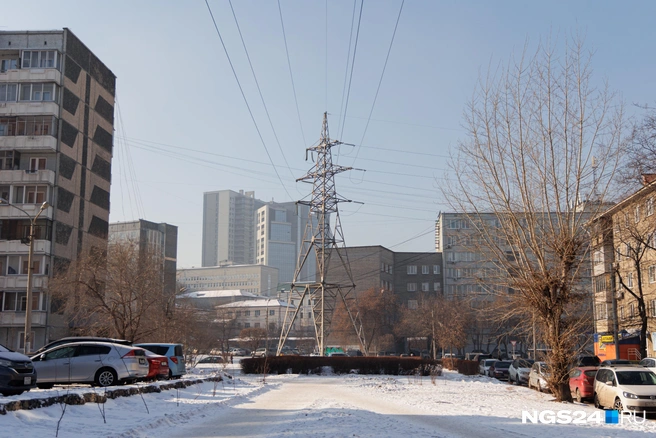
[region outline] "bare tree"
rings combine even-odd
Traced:
[[[632,129],[630,141],[627,148],[624,161],[618,173],[618,180],[625,189],[623,195],[635,190],[640,187],[642,180],[642,175],[649,174],[656,174],[656,108],[644,106],[645,113],[644,117],[635,124]]]
[[[262,345],[267,338],[267,330],[263,328],[256,328],[253,327],[249,328],[245,328],[241,330],[239,337],[245,341],[251,351],[254,352]]]
[[[59,312],[64,314],[71,323],[75,332],[79,334],[112,336],[133,341],[143,341],[157,332],[166,321],[170,298],[164,295],[161,262],[158,256],[145,250],[140,252],[137,243],[122,241],[111,244],[107,252],[95,250],[88,253],[80,258],[54,277],[49,286],[50,292],[55,300],[60,303]]]
[[[465,125],[469,136],[458,145],[458,154],[451,160],[453,183],[446,183],[445,196],[481,236],[485,251],[482,255],[499,270],[499,280],[489,288],[488,293],[506,296],[525,315],[534,315],[550,354],[546,357],[552,371],[551,385],[558,400],[572,400],[568,385],[568,369],[581,332],[581,303],[590,301],[588,239],[583,224],[604,209],[604,198],[618,164],[619,152],[625,143],[623,108],[607,87],[597,88],[592,78],[591,55],[581,42],[567,39],[564,51],[559,53],[551,44],[540,44],[533,54],[525,48],[520,57],[492,71],[480,81],[465,112]]]

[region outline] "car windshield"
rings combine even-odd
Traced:
[[[584,372],[585,376],[592,377],[594,377],[596,375],[597,371],[596,369],[594,370],[589,370]]]
[[[495,368],[507,368],[510,366],[511,362],[502,361],[498,361],[494,363]]]
[[[647,371],[622,371],[616,373],[618,382],[621,385],[656,385],[656,376],[653,372]]]

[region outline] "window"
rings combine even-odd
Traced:
[[[649,283],[653,283],[656,282],[656,265],[650,265],[648,269],[648,273]]]
[[[46,168],[46,158],[31,158],[30,161],[30,165],[29,169],[31,172],[35,172],[39,170],[45,170]]]
[[[5,72],[8,70],[13,70],[18,69],[18,59],[4,59],[0,60],[0,72]]]
[[[17,101],[18,95],[18,83],[2,83],[0,86],[0,102],[13,102]]]
[[[448,227],[450,229],[459,229],[460,227],[460,221],[456,219],[451,219],[453,220],[449,220]]]
[[[422,265],[422,274],[429,274],[430,270],[429,272],[429,266],[425,265]]]
[[[260,323],[258,322],[257,321],[254,325],[255,328],[260,328]]]
[[[13,311],[24,312],[26,309],[26,292],[5,292],[0,294],[0,298],[2,298],[2,311]],[[32,310],[37,311],[44,310],[41,293],[37,292],[33,292],[32,299]]]
[[[244,327],[246,328],[250,328],[250,324],[251,323],[247,322],[245,324],[244,322]]]
[[[408,304],[407,305],[408,309],[415,310],[418,308],[418,304],[417,300],[408,300]]]
[[[260,316],[260,310],[256,310],[253,312],[255,312],[254,316]]]
[[[656,300],[651,300],[650,303],[650,316],[652,317],[656,317]]]
[[[22,203],[35,204],[41,204],[46,201],[47,195],[47,186],[14,186],[14,192],[12,202],[18,204]]]
[[[20,83],[19,101],[56,101],[56,92],[58,87],[53,83]]]
[[[433,285],[433,287],[434,291],[438,292],[441,291],[441,284],[439,282],[435,282]]]
[[[624,313],[624,306],[620,306],[619,311],[619,317],[622,321],[625,318]]]
[[[629,306],[629,318],[633,318],[635,314],[634,312],[635,310],[634,305],[632,302]]]
[[[0,117],[0,136],[36,136],[49,135],[56,136],[57,132],[57,119],[53,116],[18,116],[16,117]]]
[[[60,68],[60,63],[58,53],[59,52],[52,50],[34,51],[28,50],[24,50],[22,58],[22,68]]]
[[[439,275],[441,273],[441,269],[440,265],[433,265],[433,274]]]
[[[269,311],[269,316],[275,316],[275,310],[271,309]]]
[[[413,275],[417,274],[417,266],[413,265],[409,265],[408,267],[407,265],[407,274],[409,275]]]
[[[632,272],[627,275],[627,287],[632,288],[633,286],[633,274]]]
[[[654,211],[654,207],[653,198],[649,198],[646,203],[646,216],[650,216],[653,215]]]
[[[640,220],[640,206],[638,205],[635,206],[634,215],[634,219],[635,223],[638,223]]]
[[[426,282],[423,282],[422,285],[422,292],[426,292],[430,291],[430,283]]]
[[[407,291],[411,292],[415,292],[417,289],[417,284],[415,283],[407,283]]]
[[[250,316],[250,310],[245,310],[244,312],[244,316]]]

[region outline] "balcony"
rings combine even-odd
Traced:
[[[0,254],[6,255],[21,254],[25,254],[28,249],[29,248],[27,244],[23,244],[20,240],[7,240],[5,241],[0,241]],[[51,242],[47,240],[42,240],[34,239],[34,253],[37,254],[43,254],[41,253],[50,254],[51,252]]]
[[[16,208],[12,205],[0,204],[0,218],[5,219],[27,219],[29,214],[30,218],[34,218],[41,208],[41,204],[17,204],[24,212]],[[47,218],[52,220],[53,216],[53,207],[49,206],[39,217],[41,219]]]
[[[21,170],[0,170],[0,184],[38,183],[45,184],[54,185],[55,181],[55,172],[51,170],[39,170],[35,171]]]
[[[60,85],[61,81],[61,72],[54,68],[28,68],[26,69],[13,69],[0,73],[0,82],[55,82]]]
[[[48,114],[50,115],[59,116],[59,104],[52,101],[21,101],[19,102],[0,102],[0,115],[44,115]]]
[[[9,326],[20,327],[24,327],[25,321],[25,312],[7,311],[2,311],[0,314],[0,326],[6,327]],[[32,327],[45,327],[46,323],[46,312],[33,310],[32,313]]]
[[[41,136],[0,136],[0,148],[5,149],[14,149],[24,151],[38,151],[53,152],[57,150],[57,138],[49,135],[43,135]],[[0,114],[3,108],[0,105]]]
[[[0,289],[26,289],[27,285],[27,275],[11,275],[9,276],[0,276]],[[47,285],[47,275],[33,275],[33,288],[36,290],[40,289],[44,289]]]

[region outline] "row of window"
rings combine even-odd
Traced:
[[[49,199],[49,189],[47,185],[16,185],[12,186],[8,185],[0,185],[0,197],[12,204],[41,204]]]
[[[57,118],[53,116],[18,116],[16,117],[0,117],[0,136],[42,136],[44,135],[57,136]]]
[[[0,310],[7,312],[22,312],[26,311],[26,305],[27,301],[26,292],[0,292]],[[46,310],[45,302],[43,294],[41,292],[33,291],[32,298],[32,310],[37,311]]]
[[[233,311],[228,311],[227,313],[227,317],[232,318],[233,316],[236,317],[247,316],[251,316],[251,311],[249,310],[236,310],[233,315]],[[261,310],[253,310],[254,316],[261,316]],[[275,309],[269,309],[269,316],[275,316]]]
[[[2,83],[0,86],[0,102],[33,101],[35,102],[48,101],[58,102],[59,87],[54,83]]]
[[[653,198],[650,198],[645,201],[645,211],[644,216],[647,217],[654,215],[654,202]],[[633,221],[636,223],[640,222],[642,215],[641,208],[641,204],[634,205],[633,217]],[[630,213],[624,213],[624,220],[627,227],[630,225]],[[618,226],[619,229],[619,223]]]
[[[407,274],[410,275],[416,275],[418,271],[416,265],[408,265],[407,268]],[[433,265],[432,272],[432,274],[440,275],[441,269],[440,265]],[[424,274],[430,274],[430,266],[426,265],[422,265],[421,268],[421,273]],[[391,265],[390,267],[390,274],[391,272]]]
[[[55,68],[60,69],[61,60],[61,56],[57,50],[22,50],[22,58],[4,59],[0,60],[0,73],[9,70],[18,69],[19,64],[23,68]]]
[[[417,290],[417,283],[407,283],[407,291],[410,292],[416,292]],[[428,292],[431,290],[430,287],[430,283],[426,282],[422,282],[424,283],[421,283],[421,291],[424,292]],[[433,285],[433,291],[441,291],[441,284],[438,282],[434,282]]]
[[[7,276],[16,275],[28,275],[28,255],[11,255],[9,256],[0,256],[0,275],[2,276],[9,275]],[[46,260],[46,256],[33,256],[32,264],[33,268],[33,275],[48,275],[49,266]]]

